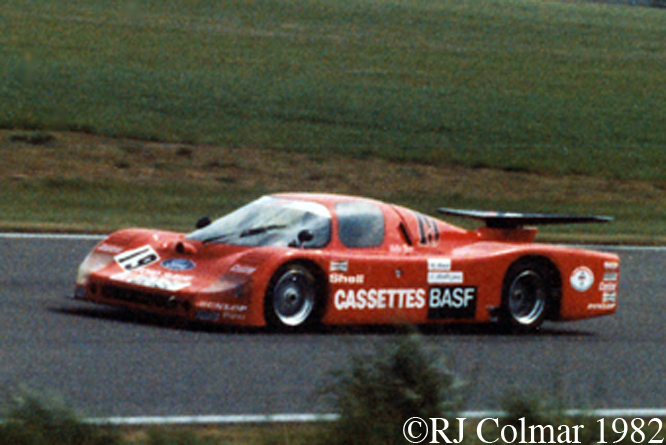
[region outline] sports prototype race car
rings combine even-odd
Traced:
[[[529,225],[610,221],[609,217],[538,214],[525,214],[439,209],[439,213],[479,219],[486,223],[477,230],[467,230],[403,207],[363,198],[338,195],[301,193],[264,196],[213,222],[205,217],[197,223],[197,229],[187,235],[159,230],[129,229],[115,232],[99,243],[80,265],[74,298],[101,304],[214,323],[269,327],[293,331],[319,324],[333,325],[362,324],[498,322],[516,331],[534,331],[545,320],[566,321],[606,315],[616,311],[620,263],[618,255],[535,243],[536,230]]]

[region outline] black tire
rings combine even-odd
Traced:
[[[502,295],[501,320],[506,327],[515,332],[533,332],[540,327],[550,310],[552,299],[551,293],[552,285],[549,270],[541,262],[531,259],[525,259],[514,263],[508,270],[504,280]]]
[[[312,326],[318,322],[320,310],[320,299],[318,298],[317,281],[313,273],[305,266],[298,264],[289,264],[280,268],[273,277],[266,294],[264,309],[265,318],[268,325],[276,330],[291,331],[301,330]]]

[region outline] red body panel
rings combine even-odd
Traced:
[[[549,317],[556,320],[573,320],[614,313],[617,307],[616,295],[619,277],[619,258],[612,254],[532,243],[535,233],[533,229],[500,230],[483,228],[476,231],[468,231],[402,207],[352,197],[333,195],[291,194],[280,198],[313,201],[324,205],[332,213],[330,242],[324,248],[310,249],[291,247],[245,247],[189,240],[179,233],[133,229],[116,232],[99,244],[80,267],[76,297],[87,301],[218,323],[260,326],[266,324],[264,313],[265,297],[272,278],[281,266],[293,262],[305,265],[317,275],[323,310],[320,322],[326,324],[360,324],[482,322],[494,320],[501,305],[505,278],[511,265],[522,258],[537,257],[554,266],[559,284],[559,298],[556,309]],[[358,201],[374,203],[384,213],[384,241],[377,247],[350,248],[341,243],[335,211],[337,202]]]

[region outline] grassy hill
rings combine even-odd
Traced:
[[[465,182],[471,190],[432,190],[429,185],[412,179],[408,190],[379,190],[361,179],[353,192],[395,200],[430,212],[432,203],[550,211],[586,211],[621,214],[619,234],[651,238],[665,234],[666,172],[662,164],[666,149],[666,10],[562,1],[509,0],[426,0],[148,1],[4,1],[0,9],[0,127],[14,131],[72,131],[197,147],[192,153],[205,153],[205,164],[196,157],[165,158],[157,169],[176,171],[184,160],[211,174],[212,157],[237,149],[259,149],[257,156],[269,165],[277,155],[305,155],[324,164],[337,156],[351,163],[376,159],[402,166],[417,165],[467,172],[466,178],[482,171],[503,172],[516,188],[531,187],[520,174],[569,183],[560,193],[550,191],[538,196],[494,191],[492,184]],[[15,160],[0,186],[25,203],[36,190],[48,194],[59,181],[100,184],[97,178],[74,177],[54,162],[51,171],[25,172],[27,151],[10,131],[0,146],[3,158]],[[58,219],[39,209],[4,211],[5,225],[13,226],[27,219],[54,224],[70,210],[60,202]],[[143,223],[181,226],[168,213],[169,194],[185,197],[202,184],[185,182],[181,188],[172,183],[166,192],[164,210]],[[271,181],[249,188],[237,182],[222,185],[238,198],[285,188]],[[104,189],[121,192],[125,179],[115,175],[105,179]],[[150,157],[133,159],[133,168],[153,168],[157,161]],[[127,155],[127,142],[118,143],[110,165]],[[576,188],[590,186],[585,178],[604,180],[603,191]],[[154,187],[145,181],[134,188],[152,199]],[[87,155],[108,162],[95,145],[88,147]],[[188,203],[182,212],[200,212],[206,204]],[[219,182],[205,186],[205,194],[218,195]],[[344,184],[332,182],[329,191],[348,191]],[[322,171],[321,176],[336,177],[336,171]],[[227,211],[233,202],[225,200],[220,207]],[[302,189],[321,187],[304,181]],[[83,217],[72,212],[69,221]]]

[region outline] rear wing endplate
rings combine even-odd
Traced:
[[[604,223],[611,222],[614,218],[607,216],[573,215],[530,213],[519,213],[490,211],[468,210],[445,208],[438,208],[437,211],[442,214],[450,215],[484,221],[487,228],[500,229],[517,229],[525,226],[542,225],[566,224],[585,223]]]

